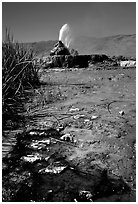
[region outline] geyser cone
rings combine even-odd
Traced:
[[[69,48],[69,46],[72,40],[72,34],[70,26],[68,24],[64,24],[60,30],[59,33],[59,41],[63,41],[62,42],[67,48]]]
[[[62,41],[58,41],[55,45],[53,49],[52,49],[50,53],[51,57],[53,55],[70,55],[69,49],[64,45]]]

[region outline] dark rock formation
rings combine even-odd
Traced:
[[[45,66],[46,68],[51,67],[49,68],[59,67],[70,68],[75,67],[80,68],[84,68],[89,66],[89,63],[93,63],[92,64],[99,62],[103,62],[107,60],[108,60],[108,56],[104,55],[105,54],[97,55],[99,54],[91,55],[79,55],[77,51],[77,50],[72,49],[70,50],[60,41],[58,41],[55,45],[53,49],[51,50],[50,55],[50,56],[46,58],[45,62]]]
[[[94,63],[92,64],[99,62],[103,62],[107,60],[108,60],[108,56],[104,55],[74,55],[76,56],[70,55],[52,55],[54,56],[50,56],[46,62],[46,67],[52,67],[50,68],[57,67],[61,67],[70,68],[75,67],[80,68],[84,68],[89,66],[89,63]]]
[[[93,63],[102,62],[108,60],[109,60],[108,56],[104,54],[94,54],[96,55],[91,55],[91,60],[89,60]]]
[[[50,56],[57,55],[70,55],[70,53],[67,47],[65,47],[65,45],[60,41],[58,41],[55,45],[53,49],[51,50],[50,55]]]

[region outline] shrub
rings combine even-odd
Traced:
[[[6,33],[5,40],[2,44],[2,100],[3,116],[7,115],[9,116],[12,114],[18,114],[18,108],[16,107],[20,107],[20,111],[23,107],[23,104],[21,100],[21,96],[23,95],[24,91],[30,87],[34,88],[33,87],[39,84],[39,82],[37,72],[38,74],[38,69],[34,66],[33,61],[33,53],[31,50],[27,50],[22,44],[13,41],[13,37],[9,35],[11,34],[9,32],[6,28]]]

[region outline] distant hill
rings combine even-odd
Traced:
[[[111,56],[116,55],[114,56],[122,55],[127,57],[130,56],[135,57],[136,55],[136,36],[135,34],[133,35],[119,35],[107,37],[101,38],[82,37],[77,38],[73,43],[72,46],[79,51],[80,54],[90,54],[94,53],[97,54],[101,54],[103,53]]]
[[[52,50],[54,46],[57,41],[58,40],[54,41],[50,40],[51,41],[44,41],[29,43],[24,43],[25,47],[32,49],[36,54],[38,56],[42,56],[49,55],[51,50],[51,48]]]
[[[79,37],[74,40],[71,45],[71,47],[78,50],[79,54],[105,54],[111,56],[116,55],[114,56],[122,55],[127,57],[132,56],[132,57],[136,57],[136,34],[132,34],[134,35],[120,35],[105,37],[101,38],[85,37]],[[30,47],[35,51],[38,56],[47,55],[49,55],[50,51],[53,48],[54,44],[58,41],[41,41],[39,42],[29,43],[25,43],[26,45]]]

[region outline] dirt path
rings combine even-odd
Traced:
[[[9,179],[4,185],[4,200],[8,199],[15,201],[47,201],[51,202],[66,201],[90,201],[98,202],[121,201],[135,201],[136,174],[135,169],[136,162],[135,158],[136,140],[136,135],[135,131],[136,125],[136,113],[135,100],[136,76],[135,69],[98,70],[83,69],[74,71],[52,70],[48,72],[44,71],[41,74],[40,80],[43,84],[47,83],[50,85],[42,85],[39,89],[35,90],[34,96],[26,106],[26,130],[29,131],[22,136],[18,136],[18,141],[8,161],[11,165],[7,175],[5,167],[4,180]],[[13,185],[13,180],[19,184],[13,191],[8,193],[6,186]],[[28,155],[32,155],[32,159],[28,159]],[[36,134],[36,129],[40,130]],[[28,132],[34,130],[34,132]]]

